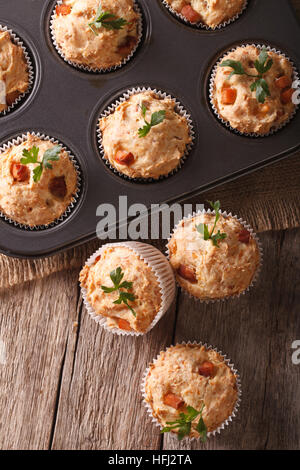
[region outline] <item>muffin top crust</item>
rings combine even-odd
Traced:
[[[266,134],[276,128],[289,119],[295,109],[292,99],[293,68],[291,62],[284,56],[271,51],[267,51],[268,58],[265,64],[272,60],[271,68],[263,75],[263,79],[267,84],[269,91],[261,102],[257,97],[257,90],[252,90],[258,74],[255,64],[261,53],[261,49],[252,45],[244,47],[239,47],[224,57],[222,63],[229,60],[237,62],[241,64],[245,73],[241,75],[237,74],[230,76],[233,68],[229,66],[218,66],[214,82],[213,101],[219,115],[233,127],[243,133]]]
[[[24,53],[21,46],[14,44],[11,39],[9,32],[8,31],[0,32],[0,108],[0,112],[4,111],[15,102],[16,99],[22,94],[26,92],[29,86],[29,79],[28,66],[24,56]]]
[[[245,4],[245,0],[173,0],[166,0],[169,5],[178,13],[182,14],[190,23],[198,23],[200,22],[212,28],[214,28],[230,19],[235,17],[243,8]]]
[[[150,405],[154,417],[164,426],[179,419],[180,413],[186,413],[188,406],[199,412],[203,407],[202,417],[208,432],[214,431],[228,419],[232,414],[238,398],[237,377],[225,362],[223,357],[214,350],[207,349],[203,346],[192,344],[180,344],[172,347],[161,353],[156,361],[150,367],[145,383],[145,400]],[[199,418],[193,420],[189,437],[200,437],[196,428]],[[172,431],[177,433],[178,429]]]
[[[223,298],[241,293],[248,288],[253,279],[260,262],[260,256],[258,244],[251,234],[236,218],[229,216],[225,217],[221,215],[217,222],[215,232],[219,230],[221,234],[226,234],[226,238],[220,239],[215,246],[211,239],[205,240],[196,227],[202,224],[206,224],[211,232],[215,221],[215,214],[200,214],[192,218],[180,222],[174,232],[168,244],[170,262],[175,273],[177,280],[181,287],[197,298],[202,300]]]
[[[175,101],[170,98],[162,98],[157,94],[151,91],[146,91],[132,95],[117,107],[113,113],[100,119],[99,125],[102,133],[102,143],[106,158],[115,169],[132,178],[152,178],[157,179],[163,175],[167,175],[178,166],[191,140],[187,119],[177,113],[175,109],[176,105]]]
[[[161,306],[162,300],[159,282],[154,271],[133,249],[125,246],[111,246],[103,249],[102,253],[96,259],[94,263],[90,266],[86,264],[83,268],[80,274],[80,282],[82,287],[86,289],[86,298],[96,314],[107,317],[107,326],[111,328],[117,328],[129,331],[145,332],[151,324],[159,311]],[[126,282],[125,287],[121,287],[117,290],[110,292],[111,288],[115,285],[117,270],[122,274],[121,284]],[[115,303],[120,297],[121,292],[131,294],[132,298],[128,299],[128,306],[124,303]]]
[[[26,140],[22,144],[12,146],[0,154],[0,211],[14,221],[31,227],[50,224],[63,214],[72,201],[77,189],[77,173],[67,153],[61,147],[46,140],[43,140],[29,133]],[[37,162],[42,162],[44,156],[51,156],[50,150],[54,151],[57,149],[56,161],[49,159],[48,164],[53,168],[43,166],[39,180],[35,181],[38,171],[42,168],[39,163],[22,164],[21,160],[25,159],[24,150],[31,153],[31,158],[37,154]],[[35,154],[34,148],[38,149]]]
[[[136,45],[138,40],[138,14],[134,9],[134,0],[101,0],[64,0],[62,4],[57,6],[55,15],[52,26],[56,41],[61,51],[66,59],[79,65],[83,65],[93,69],[107,68],[119,65],[124,59],[128,57]],[[103,22],[95,21],[100,18],[101,13],[110,15],[102,16]]]

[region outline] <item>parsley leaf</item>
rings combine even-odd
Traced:
[[[214,246],[219,247],[219,241],[223,240],[227,237],[227,233],[221,233],[219,229],[215,235],[214,233],[216,226],[217,223],[220,218],[220,201],[217,201],[213,203],[212,201],[208,201],[215,212],[215,219],[213,227],[211,231],[209,231],[207,223],[206,225],[202,223],[196,226],[197,231],[202,235],[205,241],[209,240],[209,238],[212,242]]]
[[[142,108],[142,113],[145,123],[143,127],[138,129],[138,134],[140,138],[144,137],[150,132],[151,128],[163,122],[165,118],[166,111],[162,110],[155,112],[151,115],[151,118],[150,123],[145,119],[146,115],[147,107],[143,104],[142,103],[141,110]]]
[[[24,149],[22,153],[24,157],[19,161],[24,165],[37,163],[39,165],[34,168],[33,173],[33,179],[35,183],[39,182],[41,178],[44,169],[53,169],[53,168],[49,161],[59,161],[59,155],[61,151],[61,146],[57,145],[45,151],[43,157],[42,162],[38,161],[39,148],[34,146],[30,149]]]
[[[100,0],[96,16],[94,21],[89,23],[88,25],[94,34],[98,35],[97,29],[102,27],[108,30],[118,30],[123,29],[126,24],[128,24],[127,20],[123,18],[119,18],[113,14],[108,12],[102,11],[102,6]]]
[[[136,298],[133,293],[121,291],[123,289],[130,290],[133,286],[133,282],[124,281],[122,282],[124,275],[120,266],[118,268],[110,273],[110,277],[114,285],[113,287],[101,286],[101,289],[107,294],[118,291],[119,293],[119,298],[113,303],[120,305],[124,303],[136,318],[136,313],[132,307],[130,306],[128,302],[135,302]]]
[[[256,91],[256,98],[258,102],[263,104],[265,101],[267,96],[270,96],[270,92],[269,87],[267,81],[262,76],[269,71],[273,65],[273,61],[268,55],[267,48],[263,47],[259,55],[259,59],[254,62],[254,65],[259,75],[253,75],[246,73],[241,63],[241,62],[228,59],[224,61],[219,65],[222,67],[231,67],[233,70],[229,76],[228,80],[234,75],[246,75],[253,78],[256,78],[257,80],[251,84],[250,88],[252,92]]]
[[[200,411],[195,410],[192,406],[187,406],[186,413],[181,412],[179,415],[179,419],[171,422],[167,422],[167,426],[162,429],[161,433],[169,432],[173,430],[178,429],[178,439],[181,440],[186,436],[190,434],[191,430],[192,421],[194,421],[200,414],[200,417],[196,427],[196,429],[200,436],[200,439],[205,443],[207,436],[207,430],[206,426],[202,417],[203,410],[205,406],[204,403]]]

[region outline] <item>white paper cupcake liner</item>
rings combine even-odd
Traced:
[[[143,35],[143,17],[138,3],[134,0],[134,8],[139,17],[137,28],[138,32],[138,35],[136,44],[127,57],[125,58],[117,65],[105,68],[95,68],[80,64],[67,59],[62,50],[58,44],[56,40],[54,29],[54,22],[56,15],[56,6],[62,4],[64,0],[58,0],[56,3],[51,16],[50,23],[50,35],[54,46],[56,50],[62,59],[67,63],[73,67],[77,69],[85,72],[96,73],[107,73],[115,71],[119,69],[128,63],[133,57],[141,43]]]
[[[247,8],[248,4],[248,0],[245,0],[244,4],[241,9],[236,15],[214,27],[211,27],[204,23],[200,22],[196,23],[192,23],[179,12],[173,9],[171,5],[165,0],[161,0],[164,6],[176,17],[180,20],[189,25],[196,27],[200,29],[204,29],[208,31],[212,31],[219,30],[227,26],[237,20],[245,10]]]
[[[231,423],[236,416],[238,412],[240,406],[242,393],[241,383],[239,374],[234,365],[229,358],[216,348],[206,343],[198,342],[197,341],[191,342],[189,341],[187,342],[178,343],[174,346],[167,347],[165,351],[169,349],[178,345],[196,345],[201,347],[204,346],[208,350],[212,350],[216,352],[220,355],[236,377],[237,393],[238,391],[237,400],[235,406],[231,414],[218,428],[213,431],[207,433],[207,438],[210,438],[220,434],[223,429]],[[158,420],[158,419],[153,416],[153,412],[150,404],[146,400],[146,381],[150,371],[151,363],[144,373],[141,385],[141,390],[143,398],[143,402],[146,408],[148,414],[153,423],[162,431],[163,427]],[[181,442],[190,441],[199,441],[200,438],[186,436]],[[176,433],[172,432],[168,433],[168,435],[174,438],[178,439]],[[156,363],[161,353],[154,359],[152,364]]]
[[[12,42],[16,45],[21,47],[23,51],[24,57],[27,64],[28,72],[28,78],[29,82],[28,85],[28,89],[24,93],[20,94],[16,100],[9,106],[4,111],[0,112],[0,117],[6,115],[12,111],[27,95],[29,95],[33,87],[34,79],[34,69],[28,52],[24,44],[20,38],[10,29],[5,26],[0,25],[0,32],[5,32],[7,31],[10,35]]]
[[[87,299],[87,290],[81,286],[83,301],[88,313],[94,321],[95,321],[103,328],[111,333],[124,336],[141,336],[148,333],[159,321],[168,310],[174,299],[176,287],[175,286],[175,280],[173,272],[169,263],[165,256],[157,249],[151,245],[138,242],[121,242],[119,243],[109,243],[104,245],[100,248],[87,260],[86,265],[91,266],[95,261],[97,257],[101,255],[103,250],[110,247],[127,247],[137,254],[153,271],[158,281],[161,295],[161,306],[159,311],[145,332],[129,331],[122,330],[118,328],[110,328],[107,324],[107,317],[101,315],[96,313],[90,304]]]
[[[160,90],[149,87],[139,87],[130,89],[125,92],[102,112],[97,121],[97,136],[98,144],[101,156],[102,159],[112,172],[129,181],[150,183],[160,181],[173,175],[180,170],[188,156],[194,144],[195,136],[194,128],[192,119],[190,115],[180,102],[172,96]],[[152,177],[148,178],[137,177],[139,178],[132,178],[120,172],[115,168],[114,168],[106,157],[102,141],[102,133],[100,129],[99,122],[100,119],[114,113],[116,109],[119,105],[127,100],[134,94],[150,91],[157,95],[162,99],[172,99],[175,104],[175,110],[180,116],[185,118],[188,124],[191,141],[186,147],[185,151],[179,162],[178,166],[166,175],[162,175],[156,179]]]
[[[17,222],[12,219],[7,215],[0,210],[0,217],[4,219],[7,222],[19,228],[24,230],[35,231],[45,230],[53,227],[57,225],[66,219],[70,215],[79,199],[81,190],[81,170],[79,164],[77,160],[65,146],[59,141],[54,138],[38,132],[28,132],[17,137],[7,142],[0,147],[0,156],[1,158],[1,153],[14,146],[19,145],[26,141],[28,137],[28,133],[42,140],[49,141],[56,145],[60,145],[62,149],[67,153],[75,168],[77,176],[77,186],[76,191],[72,198],[71,202],[63,214],[58,218],[54,221],[49,224],[45,225],[30,226]]]
[[[256,241],[258,248],[260,257],[259,264],[254,275],[250,284],[243,292],[219,298],[214,299],[206,298],[201,299],[193,295],[184,289],[179,283],[176,276],[175,277],[177,284],[185,295],[197,302],[206,304],[219,302],[223,302],[229,299],[236,299],[245,294],[253,287],[257,280],[261,271],[263,260],[263,251],[261,243],[257,235],[251,227],[247,222],[237,216],[232,214],[225,211],[220,211],[220,215],[226,218],[230,217],[235,219],[250,233],[252,238]],[[174,228],[171,235],[168,239],[168,243],[166,247],[166,255],[169,261],[170,259],[170,254],[168,245],[171,240],[174,233],[179,226],[182,220],[186,221],[198,216],[202,214],[210,214],[215,215],[215,212],[210,209],[204,210],[206,209],[195,212],[188,216],[183,218]]]
[[[257,138],[270,136],[277,132],[281,129],[285,127],[294,117],[300,105],[295,105],[295,108],[293,112],[286,121],[285,121],[278,126],[273,128],[267,133],[263,134],[255,133],[248,133],[242,132],[237,129],[232,127],[229,122],[224,119],[220,114],[214,102],[214,96],[215,80],[217,71],[219,66],[227,55],[232,52],[234,52],[237,48],[242,47],[253,46],[259,49],[266,48],[268,52],[273,52],[284,57],[289,60],[292,65],[293,69],[293,81],[299,80],[299,75],[297,70],[293,62],[290,58],[280,51],[276,49],[266,45],[262,44],[247,43],[233,48],[226,52],[222,56],[218,61],[213,68],[210,76],[209,85],[209,96],[210,104],[214,113],[221,123],[227,128],[236,134],[243,136]]]

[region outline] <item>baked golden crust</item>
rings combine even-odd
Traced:
[[[276,128],[289,119],[295,109],[295,105],[291,101],[287,103],[282,103],[282,90],[276,86],[276,80],[280,77],[285,76],[289,78],[291,85],[293,80],[293,67],[289,60],[283,56],[268,50],[268,56],[273,60],[273,64],[271,68],[264,76],[268,84],[271,96],[267,97],[264,104],[259,103],[256,98],[255,93],[251,91],[250,87],[254,79],[245,75],[235,75],[228,79],[229,73],[233,70],[229,67],[218,67],[214,83],[213,102],[219,114],[224,120],[229,122],[231,126],[243,133],[250,133],[265,134]],[[250,74],[258,75],[253,63],[257,60],[261,50],[255,46],[249,45],[245,47],[240,47],[226,55],[222,61],[230,59],[241,62],[245,71]],[[222,93],[227,86],[237,91],[237,95],[234,104],[223,104],[222,99]]]
[[[259,265],[260,261],[259,247],[255,239],[250,235],[248,244],[240,240],[241,234],[245,229],[238,220],[230,216],[226,217],[221,216],[217,223],[215,233],[219,230],[227,235],[226,239],[219,241],[219,247],[214,246],[211,240],[204,240],[202,235],[197,231],[196,226],[202,223],[207,224],[211,232],[215,218],[213,214],[201,214],[190,219],[181,221],[174,232],[168,244],[170,262],[175,273],[177,280],[181,287],[200,300],[213,299],[220,299],[241,293],[248,288],[252,281]],[[183,265],[194,273],[195,279],[190,280],[182,277],[181,269]]]
[[[22,47],[17,45],[12,42],[9,32],[0,32],[0,82],[4,81],[6,92],[6,103],[0,102],[0,112],[4,111],[22,94],[26,92],[29,86],[29,81],[28,66],[25,59]]]
[[[145,400],[150,405],[153,415],[163,427],[168,422],[176,421],[179,417],[179,413],[185,411],[186,406],[190,406],[199,411],[204,407],[202,416],[208,432],[215,430],[230,417],[235,407],[238,398],[237,381],[236,376],[220,355],[215,351],[207,349],[203,346],[190,344],[186,345],[182,344],[171,347],[160,354],[157,360],[151,366],[145,384]],[[182,399],[185,403],[177,410],[165,403],[165,397],[170,393],[174,394]],[[213,364],[213,375],[208,377],[199,374],[199,368],[206,360]],[[195,428],[199,418],[193,420],[190,437],[200,437]]]
[[[246,0],[176,0],[166,0],[175,11],[182,14],[182,10],[186,5],[190,5],[195,12],[200,16],[199,21],[208,26],[213,28],[225,22],[230,19],[235,17],[243,8]]]
[[[50,149],[56,145],[48,141],[42,140],[32,134],[28,134],[27,139],[21,144],[12,147],[0,154],[0,210],[11,219],[16,222],[32,227],[40,225],[47,225],[59,218],[66,210],[72,201],[77,188],[77,173],[66,151],[62,150],[58,161],[51,162],[53,169],[44,169],[40,181],[35,183],[33,179],[33,171],[37,164],[31,164],[25,165],[29,172],[29,180],[21,182],[16,181],[12,174],[12,168],[14,164],[20,164],[20,161],[23,157],[22,153],[24,149],[30,149],[34,146],[39,147],[39,155],[38,160],[41,161],[43,155],[46,150]],[[58,197],[52,194],[50,190],[54,178],[64,178],[66,189],[66,193],[65,197]]]
[[[119,105],[113,113],[106,117],[100,119],[99,124],[102,134],[102,142],[106,158],[115,169],[132,178],[152,178],[157,179],[163,175],[167,175],[178,166],[187,146],[191,141],[188,124],[186,118],[178,114],[175,110],[175,102],[169,98],[162,99],[152,91],[133,94],[129,99]],[[149,133],[144,137],[140,138],[138,132],[145,124],[141,108],[142,104],[147,107],[146,120],[150,122],[152,113],[165,110],[165,118],[159,125],[152,127]],[[119,150],[133,154],[133,161],[128,165],[116,162],[116,155]]]
[[[127,57],[136,45],[138,40],[138,15],[133,8],[134,4],[133,0],[118,0],[118,2],[111,0],[104,0],[101,2],[103,11],[108,12],[126,20],[127,24],[122,29],[116,30],[109,30],[103,27],[98,29],[98,35],[95,35],[88,25],[95,19],[99,4],[99,0],[64,0],[63,4],[71,7],[71,11],[67,14],[56,14],[53,23],[53,30],[56,41],[66,59],[80,65],[83,65],[94,69],[107,68],[118,65]]]
[[[131,329],[138,332],[145,332],[156,316],[160,309],[162,301],[159,282],[154,272],[150,267],[134,250],[124,246],[106,247],[102,253],[92,266],[85,265],[80,274],[80,280],[81,286],[87,290],[86,298],[96,314],[107,317],[107,326],[114,328],[119,328],[119,321],[122,320],[128,323]],[[131,291],[136,298],[135,302],[129,302],[136,313],[136,318],[124,303],[120,304],[114,304],[114,301],[118,299],[120,293],[114,292],[107,294],[101,289],[101,286],[114,287],[110,277],[110,273],[120,267],[124,275],[123,280],[134,284]]]

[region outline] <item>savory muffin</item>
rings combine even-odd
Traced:
[[[102,133],[102,144],[105,159],[119,172],[132,178],[152,178],[157,179],[161,176],[167,175],[173,170],[177,168],[191,140],[187,119],[176,112],[176,102],[170,98],[162,98],[152,91],[145,91],[131,96],[117,107],[113,113],[100,119],[99,125]]]
[[[214,350],[195,344],[179,344],[169,348],[165,351],[160,353],[158,359],[151,364],[145,382],[145,401],[150,406],[153,416],[166,431],[184,434],[178,437],[187,436],[193,438],[206,437],[206,432],[211,432],[218,429],[233,414],[238,398],[238,384],[236,375],[227,364],[222,356]],[[190,425],[180,429],[180,426],[176,426],[176,421],[183,419],[183,413],[186,417],[190,415],[195,416]],[[199,423],[201,417],[203,422]]]
[[[191,23],[201,23],[213,28],[235,17],[237,14],[241,12],[245,4],[245,0],[205,0],[207,1],[199,0],[166,0],[172,9],[183,16],[188,21]]]
[[[182,288],[198,299],[205,300],[221,299],[242,293],[250,286],[260,263],[260,253],[258,244],[249,231],[234,217],[221,215],[214,228],[216,218],[214,214],[201,213],[188,219],[182,220],[176,228],[168,244],[169,259],[179,284]],[[214,229],[214,235],[208,238]]]
[[[244,133],[266,134],[279,127],[290,118],[296,108],[291,99],[294,91],[292,87],[293,79],[293,68],[291,63],[284,55],[251,45],[245,47],[239,47],[225,56],[217,67],[213,87],[212,100],[219,116],[230,124],[232,128]]]
[[[162,296],[159,281],[154,271],[138,254],[135,250],[127,246],[111,245],[103,248],[101,255],[97,256],[92,265],[86,264],[80,274],[80,285],[86,290],[85,298],[96,314],[107,318],[106,325],[111,328],[117,328],[127,331],[146,332],[160,310],[162,303]]]
[[[77,174],[73,164],[69,157],[67,152],[57,145],[52,143],[48,140],[43,140],[29,133],[26,140],[20,144],[11,146],[0,154],[0,211],[13,221],[26,226],[32,227],[50,224],[63,215],[66,210],[73,200],[77,189]]]
[[[134,10],[134,0],[120,0],[116,2],[112,0],[78,0],[64,0],[56,8],[55,16],[52,23],[52,31],[60,51],[65,59],[78,65],[82,65],[94,69],[104,69],[119,65],[124,59],[128,57],[137,44],[139,35],[138,26],[139,14]]]
[[[4,111],[14,103],[18,98],[21,95],[27,91],[29,87],[29,80],[28,65],[26,61],[22,47],[13,43],[8,31],[0,31],[0,81],[1,87],[0,112]]]

